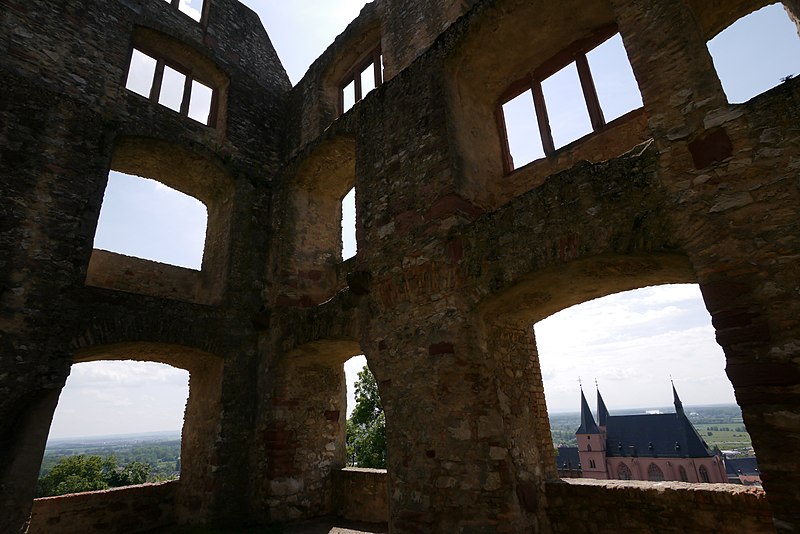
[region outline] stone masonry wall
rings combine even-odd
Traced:
[[[723,484],[690,484],[674,482],[653,484],[630,481],[592,481],[585,479],[569,479],[547,484],[548,510],[554,533],[585,532],[591,534],[609,534],[617,532],[633,532],[645,534],[704,532],[717,532],[721,534],[752,533],[774,533],[775,529],[765,494],[759,489]]]
[[[113,358],[130,351],[189,369],[194,354],[214,362],[192,371],[193,395],[220,391],[219,399],[193,404],[184,426],[195,458],[184,463],[196,488],[174,487],[177,521],[231,527],[305,518],[335,512],[334,481],[344,463],[344,361],[362,351],[377,380],[386,415],[388,520],[392,532],[640,532],[770,530],[793,532],[800,528],[800,469],[786,452],[800,448],[800,293],[800,180],[800,80],[791,80],[741,105],[728,104],[705,41],[764,0],[653,2],[646,0],[483,1],[378,0],[368,5],[293,90],[256,15],[233,0],[210,0],[207,22],[195,23],[162,0],[0,0],[0,73],[4,82],[0,121],[0,531],[17,533],[26,521],[52,413],[75,357]],[[533,323],[569,306],[620,291],[676,281],[699,283],[759,460],[765,493],[727,486],[693,486],[557,481]],[[577,41],[611,26],[618,28],[642,96],[643,108],[618,123],[511,174],[505,174],[496,106],[512,84]],[[86,285],[94,233],[108,173],[114,167],[150,175],[207,203],[211,233],[198,287],[148,279],[164,271],[151,265],[132,276],[98,272],[105,288]],[[216,76],[225,100],[218,128],[205,127],[123,89],[132,41],[149,39]],[[339,118],[337,84],[363,53],[380,43],[385,57],[387,82]],[[338,255],[338,199],[356,185],[358,255],[345,263]],[[796,16],[797,1],[785,5]]]
[[[34,501],[28,534],[91,534],[95,533],[118,534],[145,532],[174,524],[175,519],[173,509],[176,488],[181,482],[176,481],[157,484],[151,484],[38,499]]]

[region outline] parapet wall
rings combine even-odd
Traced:
[[[349,520],[375,523],[388,521],[389,514],[388,493],[388,475],[385,469],[346,468],[333,472],[333,480],[334,508],[339,516]]]
[[[114,489],[38,499],[34,500],[28,534],[53,534],[129,533],[146,532],[175,523],[174,510],[175,492],[179,482],[171,481],[158,484],[147,484]]]
[[[583,532],[588,534],[614,532],[660,533],[714,532],[718,534],[749,533],[775,533],[771,512],[764,491],[758,488],[726,484],[691,484],[679,482],[601,481],[586,479],[573,479],[546,483],[546,490],[549,515],[553,533]]]

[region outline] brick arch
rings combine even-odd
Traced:
[[[132,360],[162,363],[188,370],[190,374],[189,395],[186,406],[181,441],[181,474],[176,493],[175,513],[179,522],[195,523],[209,518],[213,506],[214,494],[216,451],[220,428],[222,411],[221,398],[222,394],[223,360],[214,354],[185,346],[163,343],[133,342],[110,343],[84,347],[74,353],[74,363],[116,360]]]

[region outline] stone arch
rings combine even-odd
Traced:
[[[207,208],[208,218],[202,266],[199,273],[193,271],[103,251],[94,250],[89,263],[86,281],[87,285],[208,304],[218,303],[223,297],[227,278],[233,203],[233,183],[227,172],[213,160],[175,143],[155,138],[135,136],[120,136],[116,141],[109,169],[155,180],[201,201]]]
[[[214,493],[216,447],[219,436],[222,411],[221,401],[223,362],[221,358],[213,354],[185,346],[162,343],[136,342],[124,342],[107,345],[96,345],[75,351],[74,363],[79,363],[104,360],[132,360],[162,363],[190,371],[190,385],[182,432],[181,449],[181,475],[176,495],[176,518],[181,523],[198,523],[209,519],[213,505]]]
[[[774,0],[733,0],[723,5],[713,2],[713,0],[689,0],[688,3],[695,15],[707,41],[711,39],[727,27],[742,17],[767,5],[772,4]],[[786,6],[790,5],[787,1]]]

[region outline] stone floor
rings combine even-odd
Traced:
[[[383,534],[388,533],[388,526],[384,524],[367,523],[348,521],[343,519],[327,517],[281,525],[274,525],[267,527],[253,527],[238,529],[215,529],[203,527],[167,527],[153,531],[149,534]]]

